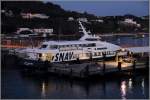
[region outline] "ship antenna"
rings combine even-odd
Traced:
[[[85,40],[88,36],[89,38],[89,36],[85,28],[82,24],[80,20],[79,22],[80,28],[82,29],[82,33],[85,35],[79,39],[81,40]]]
[[[83,33],[85,34],[83,35],[88,35],[88,34],[85,29],[80,20],[79,23],[79,24],[81,28]]]
[[[88,34],[89,33],[91,33],[90,30],[87,32],[85,27],[82,25],[81,21],[79,21],[80,29],[81,29],[83,30],[79,32],[82,32],[84,35],[79,39],[81,40],[85,40],[89,38],[92,39],[99,39],[100,37],[94,35],[94,38],[93,36]]]

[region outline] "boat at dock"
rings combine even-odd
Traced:
[[[84,60],[95,59],[99,59],[104,57],[108,58],[109,57],[115,57],[118,52],[119,57],[120,56],[126,55],[127,53],[124,49],[119,46],[105,41],[101,41],[99,36],[92,35],[88,35],[90,34],[90,31],[87,32],[85,27],[84,27],[80,21],[79,22],[79,29],[84,35],[77,41],[47,41],[43,42],[41,46],[38,48],[34,48],[16,49],[14,51],[17,56],[26,60],[43,61],[49,61],[50,63],[59,62],[68,62],[78,60]]]
[[[43,42],[41,46],[37,48],[32,47],[16,49],[9,49],[9,54],[14,55],[15,55],[15,59],[16,59],[15,64],[18,63],[19,68],[24,72],[28,74],[41,73],[51,73],[55,74],[66,75],[75,77],[84,78],[95,75],[103,75],[111,73],[115,73],[130,72],[136,70],[134,69],[139,70],[148,69],[148,58],[144,58],[146,62],[139,62],[141,63],[136,62],[136,59],[133,59],[133,53],[138,54],[142,52],[142,55],[147,54],[149,51],[148,47],[134,48],[123,48],[119,46],[105,41],[101,41],[101,40],[100,36],[90,35],[92,33],[86,31],[85,27],[83,26],[81,22],[79,22],[80,28],[80,32],[84,33],[83,37],[79,38],[81,39],[77,41],[47,41]],[[3,61],[3,65],[5,65],[5,61]],[[6,55],[5,57],[4,55],[5,60],[7,59]],[[141,56],[137,56],[138,58],[143,57]],[[109,61],[106,60],[108,57]],[[112,57],[113,59],[114,60],[110,60]],[[17,55],[19,59],[16,58]]]

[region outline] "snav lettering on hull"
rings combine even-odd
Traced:
[[[68,61],[72,59],[73,59],[73,52],[67,52],[63,53],[56,53],[56,55],[52,57],[52,61],[56,61],[54,62],[61,61]]]

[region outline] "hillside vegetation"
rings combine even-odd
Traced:
[[[137,17],[133,15],[128,14],[123,16],[96,16],[92,14],[86,13],[88,12],[81,13],[73,11],[66,11],[58,5],[53,4],[49,2],[48,3],[44,3],[41,1],[2,1],[1,4],[1,8],[4,12],[1,11],[2,27],[2,34],[11,34],[17,30],[17,28],[25,27],[32,28],[53,28],[54,30],[54,34],[69,34],[67,35],[75,34],[79,34],[78,31],[78,23],[76,20],[79,18],[87,18],[88,22],[87,23],[83,23],[86,25],[87,29],[90,29],[92,33],[97,34],[109,33],[132,32],[148,32],[149,22],[149,16]],[[43,14],[47,16],[49,16],[50,17],[46,19],[36,18],[28,18],[26,19],[21,16],[22,13],[29,13],[33,14],[36,13]],[[133,25],[126,25],[118,23],[121,21],[124,21],[125,18],[130,18],[137,22],[137,23],[141,25],[141,27],[137,27]],[[70,21],[68,21],[69,16],[74,18],[74,20]],[[97,19],[103,20],[103,23],[98,22],[92,20],[99,20]]]

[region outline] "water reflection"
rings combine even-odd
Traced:
[[[128,82],[128,90],[131,94],[132,92],[133,85],[132,82],[133,80],[130,78]]]
[[[127,87],[126,86],[126,81],[122,81],[121,84],[121,95],[123,100],[127,99],[126,98]]]
[[[55,98],[79,98],[77,99],[86,98],[84,99],[93,98],[105,98],[103,99],[110,98],[114,98],[119,99],[119,97],[120,95],[122,99],[125,100],[131,97],[132,98],[131,94],[132,95],[135,95],[137,93],[137,95],[139,91],[137,91],[139,89],[142,88],[141,95],[142,96],[143,94],[144,98],[146,98],[145,94],[144,85],[144,79],[145,78],[141,79],[138,89],[135,91],[135,86],[137,88],[137,85],[133,86],[133,83],[136,83],[134,79],[132,78],[128,78],[130,79],[123,79],[123,82],[122,79],[118,79],[121,80],[116,83],[115,82],[111,80],[112,81],[100,81],[95,83],[88,81],[74,81],[59,79],[58,81],[57,79],[52,81],[40,81],[41,85],[41,98],[50,98],[48,97]],[[119,87],[119,88],[116,87],[120,86]],[[115,93],[114,91],[115,88]],[[120,84],[117,84],[118,83]],[[101,94],[98,94],[99,93]]]
[[[46,97],[46,89],[45,82],[43,82],[42,85],[41,97],[44,98]]]
[[[145,92],[144,81],[144,77],[142,80],[141,86],[142,84],[142,93],[144,96],[145,98]]]
[[[139,76],[127,78],[112,78],[98,79],[94,81],[88,80],[75,80],[65,79],[58,77],[48,76],[48,78],[43,77],[29,76],[24,76],[18,75],[20,74],[15,72],[17,71],[12,72],[8,71],[4,81],[4,79],[1,81],[6,84],[2,84],[2,91],[5,91],[2,95],[3,98],[25,98],[32,99],[30,98],[47,99],[61,99],[59,98],[66,99],[115,99],[121,99],[119,98],[126,99],[134,99],[139,98],[143,99],[148,98],[148,93],[149,93],[148,89],[149,87],[148,82],[148,78],[144,76]],[[16,81],[13,80],[17,77],[18,77]]]

